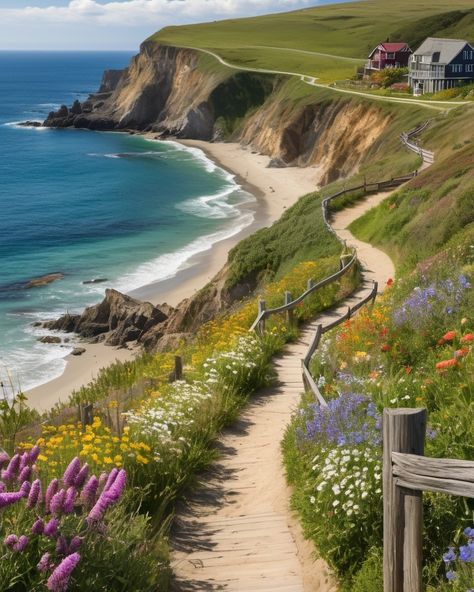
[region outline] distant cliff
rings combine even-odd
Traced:
[[[151,131],[163,136],[208,140],[232,139],[270,156],[278,166],[319,166],[323,183],[352,174],[358,167],[364,154],[380,136],[390,120],[390,114],[378,106],[365,104],[337,95],[332,99],[315,97],[302,103],[284,95],[285,76],[240,72],[225,68],[201,68],[199,62],[201,55],[193,50],[160,45],[147,40],[141,47],[140,52],[123,71],[105,71],[99,93],[90,96],[83,104],[77,102],[70,108],[64,106],[57,112],[51,113],[44,125],[51,127],[73,127],[100,130],[128,130]]]

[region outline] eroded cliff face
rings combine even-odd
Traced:
[[[124,71],[106,71],[99,91],[82,104],[77,102],[70,108],[63,106],[58,112],[50,114],[44,125],[55,127],[76,127],[104,130],[150,130],[162,136],[208,140],[229,137],[271,157],[278,166],[319,166],[322,184],[350,175],[357,170],[363,157],[381,135],[390,121],[390,115],[379,106],[336,95],[331,99],[321,99],[316,92],[314,102],[306,98],[304,105],[285,96],[284,87],[285,79],[278,76],[241,72],[223,68],[214,70],[199,68],[199,53],[189,49],[161,46],[151,42],[144,42],[139,53]]]

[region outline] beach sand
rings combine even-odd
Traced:
[[[166,302],[174,306],[186,298],[190,297],[210,281],[226,263],[229,250],[245,237],[250,235],[258,229],[272,224],[292,205],[302,196],[318,189],[320,178],[318,167],[302,168],[293,167],[283,168],[267,168],[270,161],[269,157],[258,154],[235,143],[212,143],[188,140],[180,142],[185,145],[202,149],[211,160],[236,176],[237,183],[256,197],[256,203],[246,206],[254,212],[254,222],[242,231],[227,239],[214,244],[212,248],[193,257],[189,260],[186,268],[179,271],[174,278],[149,284],[130,293],[134,297],[157,304]],[[78,357],[66,356],[67,365],[63,375],[45,384],[26,392],[30,406],[41,411],[45,411],[60,401],[66,401],[72,392],[91,381],[98,373],[100,369],[109,365],[117,359],[123,361],[133,358],[137,350],[118,349],[100,344],[84,344],[87,352]]]

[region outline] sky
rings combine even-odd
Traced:
[[[0,0],[0,50],[137,50],[141,41],[164,26],[207,21],[291,10],[333,2],[336,0]]]

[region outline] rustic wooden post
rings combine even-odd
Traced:
[[[376,281],[374,281],[373,291],[372,302],[371,300],[371,305],[374,306],[375,302],[378,292],[378,282]]]
[[[175,360],[174,379],[175,381],[182,380],[183,378],[183,365],[181,356],[175,356]]]
[[[258,303],[258,316],[265,312],[266,308],[266,305],[264,300],[260,299]],[[265,319],[263,316],[259,324],[259,329],[261,334],[265,333]]]
[[[93,423],[93,404],[89,404],[82,407],[82,420],[83,426],[90,425]]]
[[[314,280],[311,279],[311,277],[308,281],[307,285],[307,289],[310,290],[311,290],[311,289],[314,285]]]
[[[348,306],[347,315],[347,319],[351,319],[351,312],[352,314],[351,308],[352,307]]]
[[[383,440],[384,446],[383,463],[384,547],[384,592],[421,592],[421,565],[422,493],[397,487],[393,474],[392,465],[392,452],[398,452],[421,455],[423,454],[426,425],[426,409],[405,409],[385,409],[383,419]],[[404,586],[404,582],[410,582],[409,588]]]
[[[294,310],[290,309],[286,311],[286,318],[287,324],[291,326],[293,323],[293,311]],[[285,291],[285,305],[286,305],[290,304],[292,300],[292,296],[290,292],[289,291]]]

